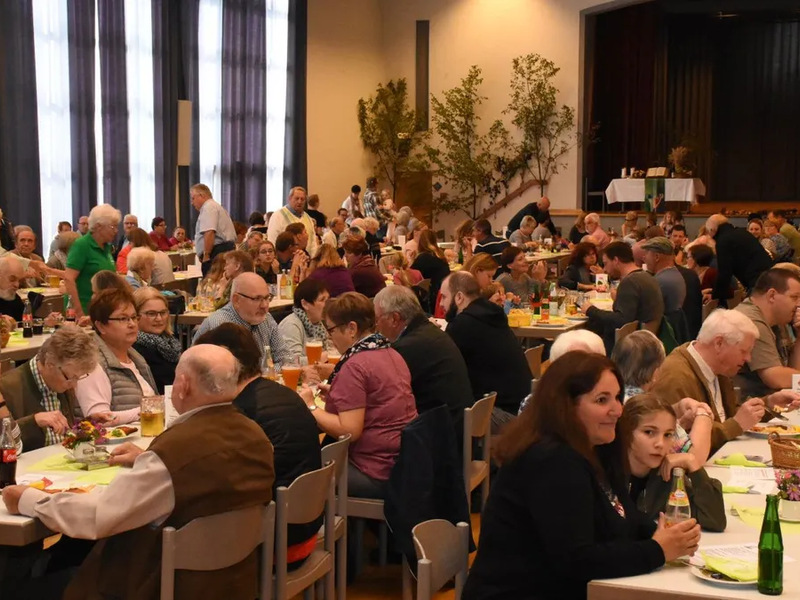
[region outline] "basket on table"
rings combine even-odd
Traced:
[[[773,467],[785,469],[800,469],[800,442],[787,438],[782,438],[777,432],[771,432],[768,437],[768,441],[772,456]]]

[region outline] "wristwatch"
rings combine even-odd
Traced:
[[[309,410],[312,411],[314,411],[318,409],[318,406],[315,404],[309,404],[311,405],[307,405]]]

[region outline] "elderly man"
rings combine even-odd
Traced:
[[[408,366],[412,379],[411,384],[419,414],[442,405],[447,405],[454,422],[461,423],[464,409],[472,405],[473,396],[466,364],[454,340],[426,318],[418,299],[411,289],[403,286],[389,286],[380,291],[374,298],[377,330],[392,343],[392,347],[402,356]]]
[[[25,273],[22,264],[18,261],[7,256],[0,258],[0,314],[8,316],[16,322],[21,321],[24,308],[24,303],[17,293],[24,278]]]
[[[708,234],[713,237],[716,243],[716,251],[718,275],[712,293],[713,298],[724,301],[730,297],[732,276],[735,276],[749,292],[753,287],[761,274],[771,268],[772,260],[759,241],[745,229],[734,227],[723,214],[714,214],[706,221],[706,229]]]
[[[89,230],[89,217],[86,215],[82,215],[79,219],[77,227],[78,232],[82,235],[86,235]]]
[[[286,230],[287,225],[294,223],[302,223],[307,231],[308,238],[305,249],[310,256],[314,256],[318,246],[315,230],[315,223],[309,214],[305,212],[306,199],[307,195],[305,189],[301,187],[295,187],[290,190],[286,205],[272,215],[269,221],[267,238],[275,245],[279,235]]]
[[[676,268],[674,260],[673,247],[669,240],[665,237],[656,237],[643,244],[642,248],[645,252],[644,261],[648,272],[653,274],[660,287],[664,301],[664,310],[666,314],[674,313],[682,308],[686,295],[686,287],[683,278]]]
[[[462,355],[467,366],[474,399],[479,399],[488,393],[497,392],[497,398],[492,416],[492,425],[495,432],[518,413],[520,404],[530,390],[531,372],[517,338],[511,330],[502,308],[481,297],[480,288],[476,279],[467,272],[456,272],[445,279],[441,287],[441,304],[449,323],[446,331],[452,338]]]
[[[195,248],[197,256],[201,259],[203,276],[207,274],[213,260],[217,255],[235,249],[237,234],[230,216],[225,209],[212,198],[211,190],[205,184],[195,184],[190,190],[192,206],[199,212],[195,230]]]
[[[12,415],[20,427],[24,449],[31,450],[60,443],[66,430],[73,424],[76,404],[73,391],[78,381],[93,371],[97,363],[97,348],[93,338],[75,325],[66,325],[58,330],[44,343],[35,357],[18,368],[7,371],[0,379],[0,391]]]
[[[322,235],[322,244],[328,244],[336,248],[340,248],[339,239],[346,226],[345,219],[339,216],[337,216],[331,220],[329,229]]]
[[[760,275],[750,297],[737,306],[735,310],[750,319],[760,333],[747,364],[742,367],[736,381],[745,396],[761,396],[771,391],[792,388],[792,376],[800,373],[800,343],[796,342],[800,327],[800,277],[790,269],[774,268]]]
[[[667,357],[660,370],[659,375],[651,391],[671,404],[675,404],[686,398],[692,398],[708,405],[711,409],[715,423],[712,432],[712,454],[728,441],[735,438],[751,428],[764,417],[765,407],[784,406],[800,406],[800,396],[791,392],[780,392],[761,398],[750,398],[739,406],[732,379],[748,360],[759,333],[753,322],[740,312],[721,309],[712,313],[704,322],[696,341],[685,344],[677,348]]]
[[[535,203],[530,203],[521,209],[508,223],[508,231],[512,232],[518,230],[521,226],[522,219],[526,216],[530,216],[534,218],[537,223],[543,223],[547,222],[549,231],[553,236],[557,235],[557,231],[549,215],[550,202],[547,197],[543,197]]]
[[[29,226],[24,225],[20,225],[14,228],[16,237],[15,242],[16,247],[11,253],[32,261],[43,262],[43,258],[34,252],[37,242],[37,236]],[[41,283],[42,279],[34,272],[29,270],[26,278],[21,282],[21,287],[35,287]]]
[[[595,240],[599,249],[603,250],[612,240],[602,227],[599,215],[596,213],[589,213],[585,218],[585,226],[587,234]]]
[[[533,233],[537,226],[536,220],[531,215],[527,215],[522,218],[519,229],[510,234],[508,240],[512,245],[524,248],[529,247],[534,247],[537,245],[533,240]]]
[[[131,470],[118,476],[101,493],[81,494],[64,493],[52,495],[23,485],[4,488],[3,499],[9,512],[38,518],[51,530],[82,539],[103,539],[79,569],[65,593],[67,598],[158,598],[162,528],[169,526],[178,529],[197,518],[270,503],[274,476],[272,444],[259,426],[230,404],[238,390],[239,363],[228,350],[218,346],[200,345],[185,351],[177,367],[172,399],[179,418],[144,451],[130,443],[113,450],[112,464],[132,465]],[[175,597],[183,598],[197,597],[243,599],[257,596],[258,560],[255,552],[241,562],[214,572],[182,572],[176,580]]]
[[[777,226],[779,230],[779,233],[785,237],[794,250],[794,255],[800,258],[800,232],[791,224],[787,220],[786,210],[771,210],[768,215],[769,220],[774,222]]]
[[[232,322],[245,327],[251,332],[263,356],[264,347],[269,345],[275,363],[280,364],[292,357],[279,332],[277,323],[269,313],[269,302],[271,298],[268,286],[262,277],[254,273],[243,273],[234,279],[231,289],[231,298],[228,304],[210,314],[198,329],[194,337],[195,341],[206,332],[224,323]]]
[[[120,250],[128,246],[130,242],[128,237],[132,231],[138,228],[138,216],[129,213],[124,216],[122,224],[123,225],[122,236],[118,242],[116,252],[118,254]]]

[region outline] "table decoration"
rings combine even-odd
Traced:
[[[780,506],[779,513],[781,518],[789,521],[800,522],[800,470],[795,469],[789,470],[782,470],[776,469],[776,473],[775,477],[778,490],[778,495],[780,499]]]

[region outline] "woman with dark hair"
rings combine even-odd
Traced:
[[[277,276],[280,272],[280,266],[276,257],[276,253],[274,244],[268,240],[264,240],[258,247],[257,253],[255,258],[256,272],[269,284],[277,284]]]
[[[308,340],[317,340],[324,345],[328,337],[323,322],[323,313],[326,303],[330,297],[325,283],[319,280],[307,278],[298,285],[294,292],[294,305],[291,313],[280,322],[278,329],[291,355],[296,357],[305,356],[305,345]]]
[[[568,238],[571,243],[576,245],[581,242],[582,238],[587,234],[585,224],[585,218],[588,213],[580,212],[577,217],[575,222],[569,233]]]
[[[350,238],[344,242],[342,246],[350,275],[356,292],[363,294],[369,298],[373,298],[378,292],[386,286],[385,280],[370,253],[367,242],[362,238]]]
[[[595,289],[593,282],[592,275],[603,271],[597,264],[597,251],[595,246],[589,243],[579,243],[573,248],[569,265],[560,278],[558,282],[560,286],[571,290],[590,291]]]
[[[697,244],[691,246],[688,250],[687,267],[696,272],[701,282],[701,290],[709,289],[713,289],[717,278],[717,270],[711,266],[714,260],[715,256],[714,250],[709,246],[702,244]]]
[[[438,299],[439,290],[444,279],[450,275],[450,269],[447,261],[442,251],[438,246],[435,232],[429,229],[421,231],[417,239],[417,256],[410,267],[420,272],[424,279],[429,279],[431,283],[430,290],[430,299]]]
[[[257,423],[267,435],[274,449],[275,489],[281,486],[288,486],[299,476],[314,470],[321,468],[320,446],[316,421],[298,394],[293,390],[276,382],[262,377],[260,367],[260,351],[252,335],[246,328],[234,323],[225,323],[200,336],[194,343],[199,344],[210,344],[225,347],[237,358],[241,365],[239,380],[240,393],[232,402],[242,413]],[[321,516],[312,523],[288,526],[288,560],[296,568],[315,548],[317,536],[322,520]]]
[[[255,231],[260,233],[265,236],[267,235],[267,226],[265,221],[264,214],[258,211],[253,211],[249,217],[248,221],[250,225],[249,232]]]
[[[501,258],[501,266],[508,270],[496,278],[497,283],[502,284],[507,294],[510,293],[519,298],[521,303],[526,304],[530,295],[541,293],[544,287],[546,274],[546,265],[540,260],[533,271],[533,276],[528,274],[530,266],[522,249],[514,246],[509,246],[502,251]]]
[[[586,599],[589,580],[646,574],[679,557],[694,554],[700,541],[700,529],[694,519],[667,528],[662,517],[657,525],[636,510],[629,498],[627,486],[627,449],[617,437],[617,423],[622,414],[622,378],[613,363],[604,356],[573,350],[552,363],[537,386],[534,398],[514,421],[508,424],[495,450],[500,466],[483,513],[480,545],[462,596],[464,600],[536,598],[546,600]]]

